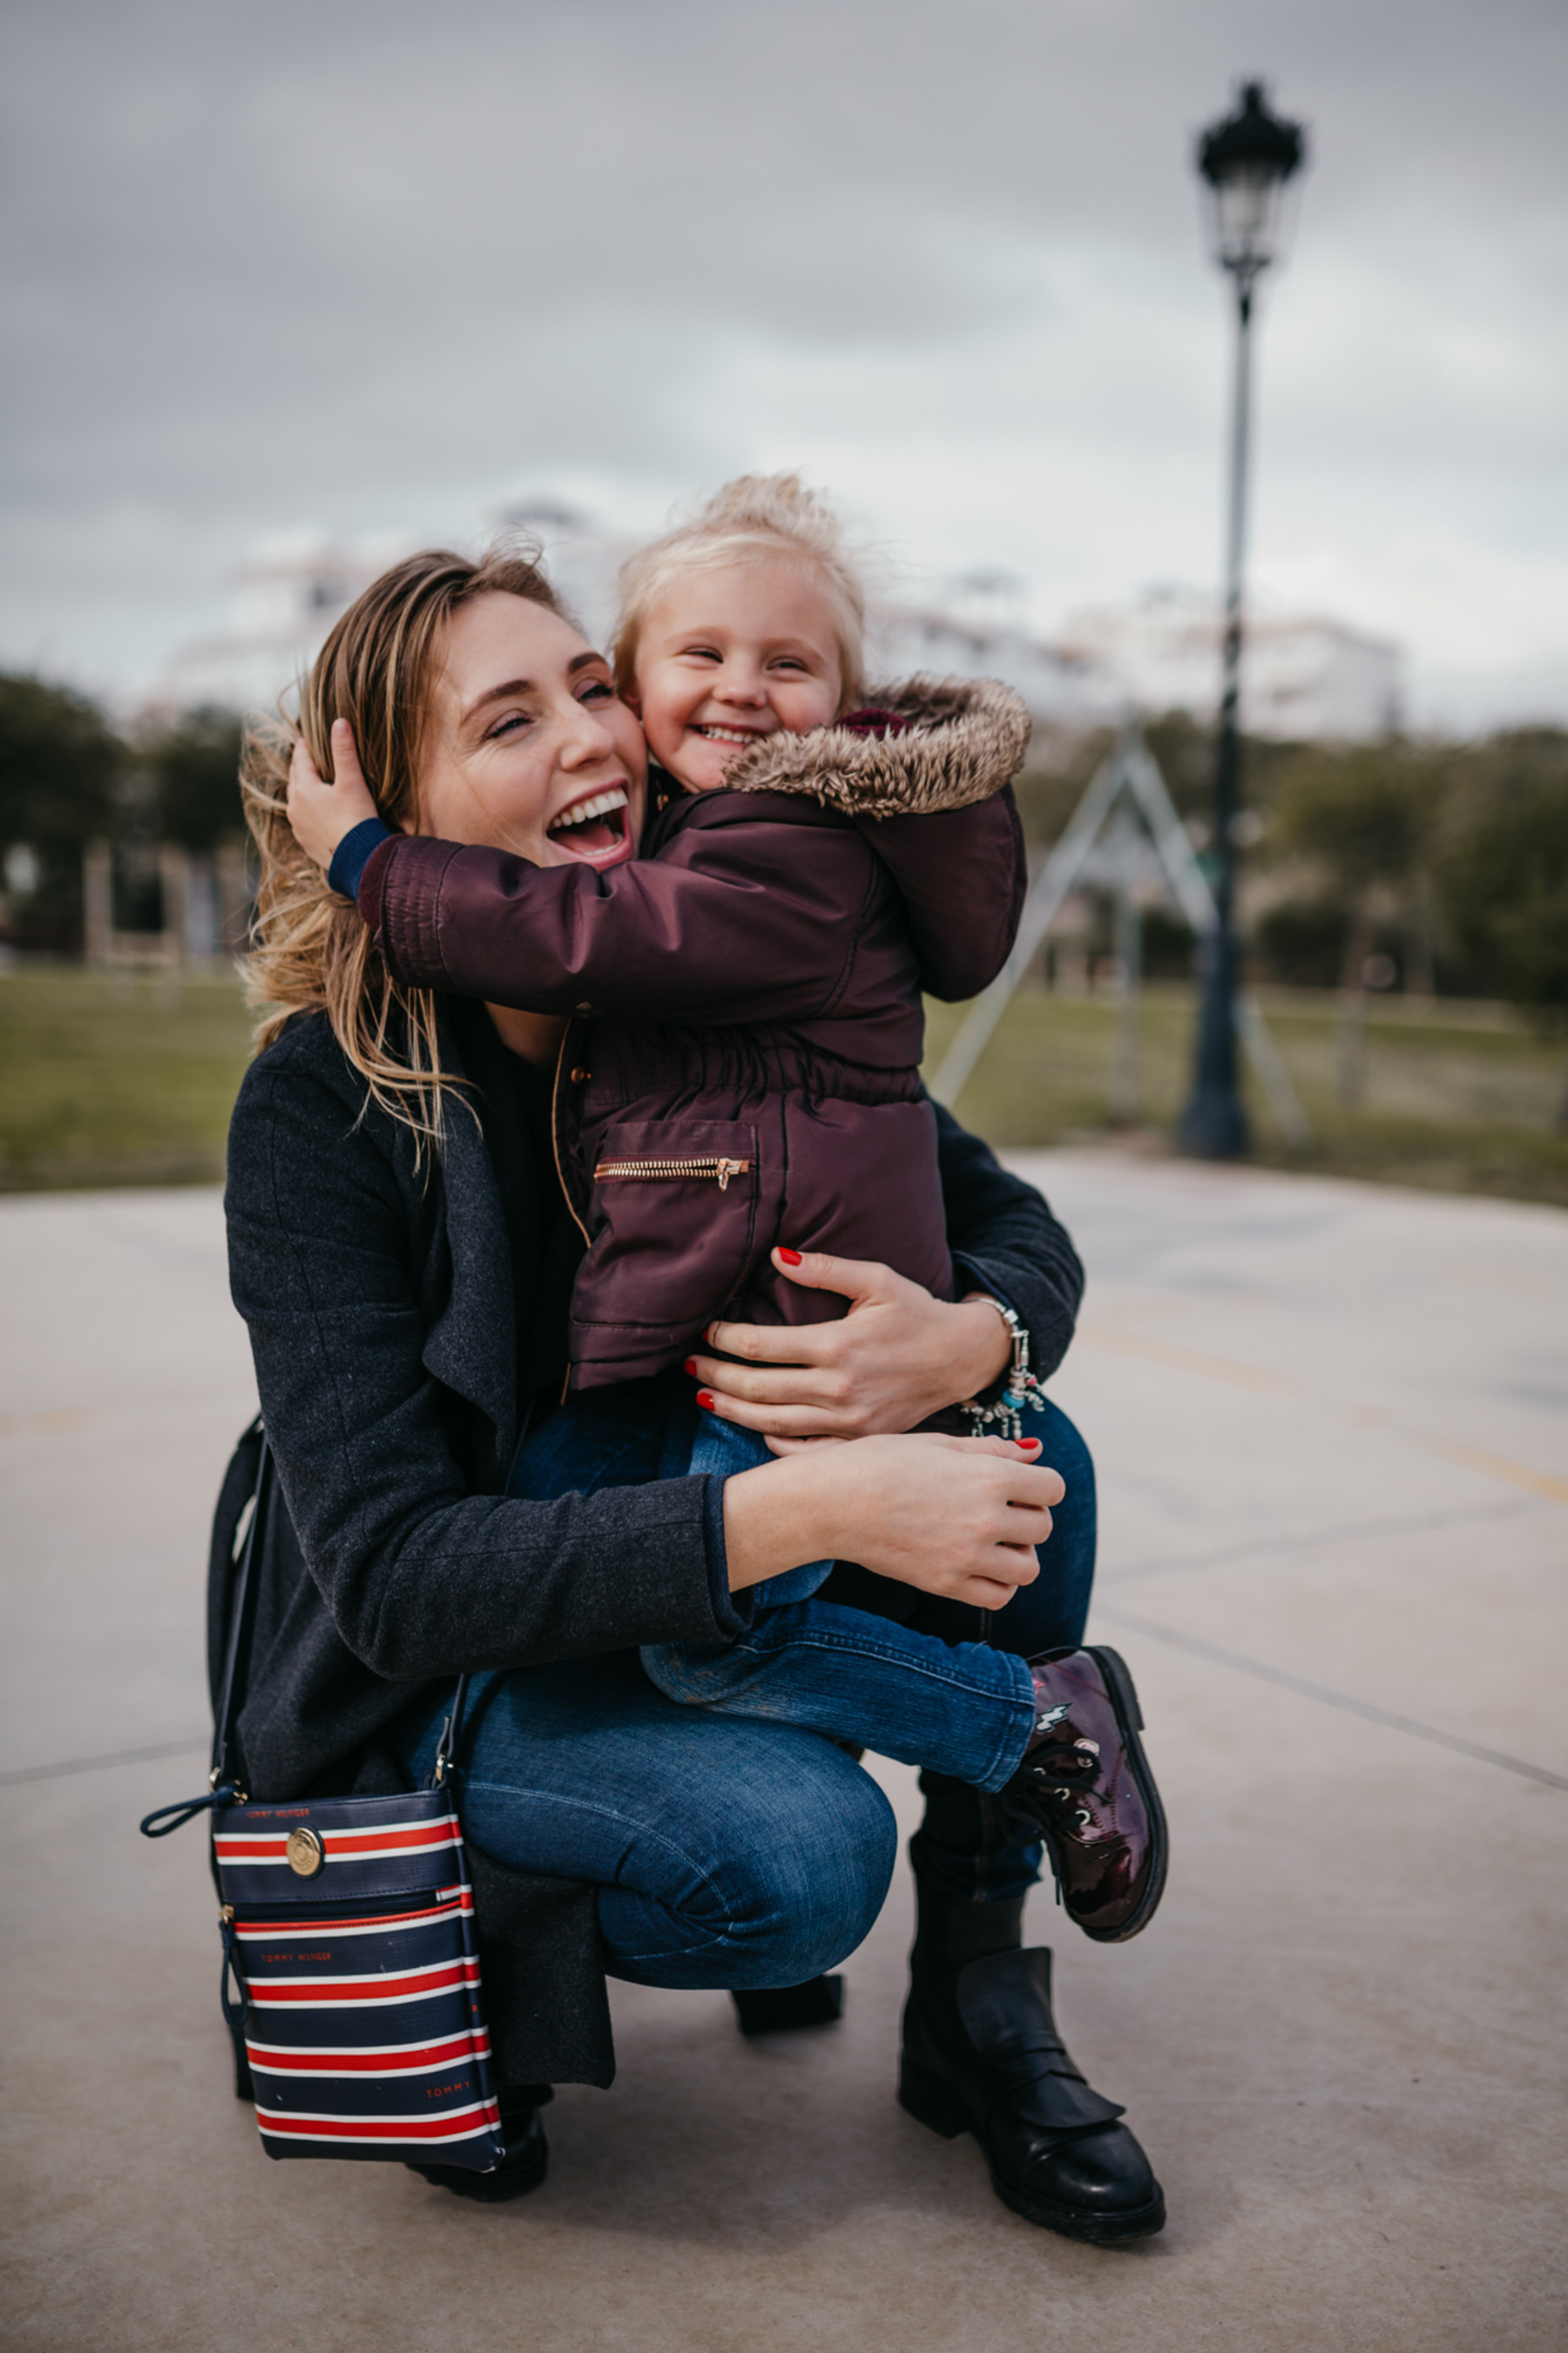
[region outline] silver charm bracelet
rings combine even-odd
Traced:
[[[1026,1409],[1043,1412],[1047,1402],[1041,1385],[1029,1367],[1030,1336],[1016,1312],[993,1294],[972,1293],[969,1300],[991,1305],[1003,1319],[1011,1338],[1012,1356],[1003,1390],[994,1402],[986,1406],[973,1398],[963,1403],[960,1409],[969,1420],[973,1437],[985,1435],[989,1425],[1000,1425],[996,1433],[1015,1442],[1023,1437],[1022,1412]]]

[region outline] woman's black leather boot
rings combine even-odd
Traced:
[[[451,2165],[410,2163],[407,2168],[432,2184],[478,2202],[501,2203],[525,2195],[543,2183],[548,2170],[548,2148],[540,2118],[540,2108],[554,2096],[551,2088],[542,2084],[501,2089],[499,2098],[506,2150],[500,2164],[488,2173]]]
[[[841,1973],[821,1975],[794,1987],[732,1990],[740,2032],[750,2037],[837,2022],[843,2017],[845,1981]]]
[[[1049,1949],[1021,1947],[1022,1898],[982,1905],[942,1895],[917,1883],[917,1933],[903,2023],[899,2100],[910,2115],[947,2138],[971,2130],[984,2149],[996,2195],[1024,2219],[1071,2237],[1106,2245],[1152,2235],[1165,2224],[1164,2199],[1142,2149],[1120,2118],[1124,2111],[1089,2088],[1063,2046],[1052,2016]]]

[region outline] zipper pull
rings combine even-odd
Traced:
[[[220,1981],[220,2006],[226,2024],[237,2045],[247,2021],[249,2004],[248,1991],[238,1964],[234,1906],[226,1905],[220,1908],[219,1922],[223,1956]],[[237,2001],[231,1999],[230,1990],[231,1975],[238,1998]]]
[[[743,1174],[746,1163],[720,1156],[716,1164],[720,1192],[727,1190],[731,1176]]]

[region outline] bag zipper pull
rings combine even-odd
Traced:
[[[242,2037],[248,2019],[249,2002],[248,1989],[240,1968],[237,1945],[234,1906],[226,1905],[220,1907],[219,1922],[223,1957],[220,1979],[220,2007],[230,2033],[237,2040]],[[232,2001],[229,1991],[231,1976],[239,1998]]]

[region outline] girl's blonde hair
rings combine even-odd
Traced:
[[[247,820],[260,854],[261,874],[246,971],[250,1001],[265,1008],[255,1037],[258,1052],[272,1043],[294,1013],[325,1010],[342,1053],[366,1082],[367,1098],[415,1134],[416,1160],[444,1143],[446,1096],[458,1082],[442,1068],[435,993],[393,981],[356,910],[329,889],[326,875],[302,851],[287,819],[287,784],[293,745],[302,739],[321,775],[331,776],[331,728],[340,717],[352,724],[360,762],[381,817],[395,830],[416,820],[421,755],[441,636],[453,613],[489,592],[517,596],[561,616],[563,609],[531,550],[512,543],[496,545],[477,562],[446,550],[425,551],[391,568],[361,595],[336,623],[300,690],[299,719],[249,719],[246,728],[239,780]]]
[[[822,576],[835,608],[842,671],[840,709],[851,708],[863,696],[866,596],[860,567],[851,550],[844,525],[831,503],[792,473],[741,476],[726,484],[688,518],[629,558],[620,572],[620,613],[615,642],[615,680],[623,694],[634,686],[637,650],[649,611],[667,586],[684,574],[784,556],[812,564]]]

